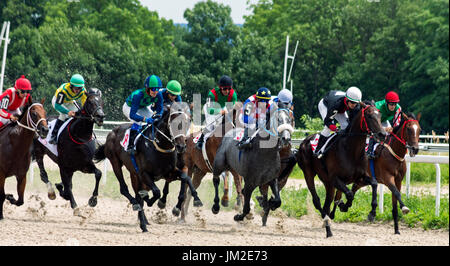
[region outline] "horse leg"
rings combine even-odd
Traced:
[[[186,171],[189,177],[193,176],[192,181],[192,183],[193,187],[198,188],[201,182],[201,180],[206,173],[200,172],[200,170],[194,166],[195,167],[189,168],[185,166],[183,169],[183,171],[186,175]],[[189,205],[191,198],[191,192],[186,189],[186,197],[183,203],[181,210],[181,215],[180,220],[184,222],[185,218],[188,213]]]
[[[110,159],[110,160],[113,170],[118,181],[120,186],[120,193],[128,199],[133,208],[133,211],[138,211],[142,208],[141,207],[135,197],[132,196],[129,192],[128,187],[124,179],[123,173],[122,170],[122,164],[116,159],[114,158]],[[132,181],[132,183],[136,183],[137,178],[136,175],[134,175],[130,173],[130,177]]]
[[[159,200],[157,205],[160,209],[164,209],[166,205],[167,196],[169,192],[169,181],[165,180],[165,184],[163,189],[163,193],[162,197]]]
[[[138,203],[139,207],[138,214],[138,218],[142,232],[148,232],[147,227],[148,224],[149,226],[149,223],[145,215],[145,213],[143,207],[144,202],[142,198],[139,193],[137,193],[135,198]]]
[[[43,155],[40,154],[40,153],[35,155],[36,161],[38,165],[40,171],[40,175],[41,179],[47,186],[48,194],[48,198],[52,200],[56,199],[56,195],[54,190],[52,186],[52,183],[48,180],[48,176],[44,166],[43,159]]]
[[[5,193],[4,189],[5,181],[5,177],[1,172],[0,175],[0,220],[4,219],[3,212],[3,204],[5,200]]]
[[[396,182],[397,186],[396,187],[393,183],[391,179],[389,185],[388,183],[388,188],[391,190],[392,194],[391,198],[392,200],[392,212],[394,223],[394,233],[396,234],[400,234],[399,230],[398,219],[399,221],[397,205],[397,200],[400,204],[400,207],[403,213],[404,214],[408,214],[409,210],[404,204],[401,200],[401,195],[399,191],[400,191],[401,187],[401,180],[400,178],[400,182]]]
[[[377,186],[378,184],[375,178],[370,176],[365,176],[363,180],[364,180],[364,183],[371,186],[372,190],[372,197],[371,206],[372,208],[368,216],[368,220],[371,222],[373,222],[376,216],[377,200]],[[380,197],[383,197],[383,195],[380,195]]]
[[[195,187],[194,186],[191,179],[185,172],[181,171],[179,171],[179,175],[182,181],[183,181],[187,184],[189,188],[190,194],[194,199],[194,201],[193,203],[194,207],[199,207],[203,206],[203,204],[199,197]]]
[[[261,195],[261,196],[256,197],[257,200],[263,210],[262,222],[262,226],[266,226],[267,218],[270,211],[270,207],[267,199],[268,195],[268,185],[266,184],[263,185],[259,187]]]
[[[215,191],[214,202],[212,209],[213,214],[217,214],[220,210],[219,199],[218,193],[218,189],[220,182],[220,177],[218,175],[214,175],[213,178],[213,182]]]
[[[335,212],[338,205],[343,204],[341,199],[342,193],[342,192],[338,190],[339,191],[336,191],[335,197],[334,199],[333,208],[331,212],[329,217],[333,220],[335,216]]]
[[[309,190],[312,197],[313,204],[316,209],[322,214],[322,219],[323,217],[323,210],[321,206],[320,199],[318,196],[317,192],[316,192],[314,180],[315,174],[314,172],[310,170],[310,168],[305,167],[304,171],[303,169],[305,180],[307,184],[308,190]]]
[[[236,205],[235,205],[237,210],[241,209],[241,205],[242,206],[244,201],[244,197],[242,191],[242,178],[237,172],[233,171],[231,171],[232,175],[233,175],[236,191],[237,192]]]
[[[148,207],[151,207],[154,203],[157,200],[161,197],[161,193],[159,189],[156,185],[153,179],[148,173],[144,172],[143,173],[143,174],[145,182],[146,185],[149,186],[152,191],[153,196],[150,200],[148,197],[148,191],[144,190],[139,191],[140,196],[146,201]]]
[[[77,204],[74,198],[72,191],[72,182],[73,172],[65,170],[60,168],[60,173],[62,181],[62,185],[60,184],[56,184],[61,196],[65,199],[70,201],[71,207],[74,211],[74,215],[77,215],[78,211],[76,210],[77,206]]]
[[[98,169],[96,168],[94,164],[92,164],[91,169],[92,170],[88,172],[93,174],[94,172],[96,181],[94,190],[92,195],[88,202],[89,206],[91,207],[95,207],[97,204],[98,191],[99,187],[99,183],[101,179],[102,175],[102,172]]]
[[[250,211],[250,201],[252,193],[255,188],[256,187],[247,183],[244,186],[243,192],[244,196],[244,203],[243,212],[242,214],[238,214],[234,216],[234,220],[237,221],[242,221]]]
[[[336,176],[334,184],[335,188],[336,188],[341,191],[346,195],[347,202],[343,205],[339,205],[341,211],[343,212],[347,212],[349,207],[353,206],[352,205],[352,202],[354,197],[353,194],[347,187],[340,179],[341,178],[337,177]]]
[[[329,216],[330,212],[330,206],[333,199],[333,197],[335,193],[335,187],[330,184],[326,183],[328,184],[325,184],[326,194],[326,198],[324,204],[322,213],[322,217],[324,222],[324,226],[326,230],[326,237],[330,237],[332,236],[331,227],[331,220]]]
[[[22,176],[16,176],[17,184],[17,188],[18,198],[17,202],[11,194],[7,194],[5,195],[6,199],[10,201],[10,203],[14,205],[19,206],[23,205],[24,201],[24,193],[26,185],[26,175]]]
[[[222,206],[227,207],[228,207],[229,203],[228,193],[229,191],[229,183],[228,185],[229,172],[227,171],[223,173],[224,179],[224,193],[221,199],[221,202]]]

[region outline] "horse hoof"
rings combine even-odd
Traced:
[[[251,213],[249,213],[244,217],[248,220],[253,220],[254,218],[254,217],[253,213],[249,212]]]
[[[203,205],[201,200],[199,198],[198,200],[194,200],[193,202],[193,206],[196,207],[202,207]]]
[[[212,213],[214,214],[218,214],[220,209],[220,206],[217,204],[218,205],[214,204],[212,208]]]
[[[234,216],[234,220],[237,221],[241,221],[245,218],[243,217],[245,216],[238,214]]]
[[[74,209],[73,214],[75,216],[81,216],[81,212],[79,208],[78,207]]]
[[[159,205],[157,206],[161,209],[164,209],[166,205],[165,203],[160,200],[159,200],[157,205]]]
[[[133,211],[142,211],[142,209],[140,205],[141,204],[133,204],[132,207]]]
[[[267,218],[267,216],[263,216],[262,219],[262,226],[266,226],[268,216]]]
[[[408,209],[405,205],[403,208],[402,206],[402,210],[401,208],[403,214],[408,214],[410,212],[409,207]]]
[[[174,207],[172,211],[172,214],[177,217],[178,217],[180,213],[180,209],[176,207]]]
[[[5,197],[6,200],[10,201],[10,203],[16,202],[15,201],[15,200],[12,194],[6,194]]]
[[[375,218],[375,216],[371,214],[368,215],[368,220],[369,222],[373,222]]]
[[[229,205],[229,201],[230,200],[226,199],[227,200],[223,199],[222,198],[221,203],[223,207],[228,207]]]
[[[49,192],[48,194],[48,198],[51,200],[55,200],[56,198],[56,194],[53,192]]]
[[[97,204],[97,196],[93,196],[89,199],[88,203],[90,207],[95,207]]]

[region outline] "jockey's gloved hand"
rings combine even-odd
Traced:
[[[337,126],[333,124],[331,124],[330,126],[329,124],[329,129],[333,131],[336,131],[337,130]]]
[[[152,117],[154,121],[161,119],[161,115],[159,114],[154,114]]]
[[[147,118],[145,122],[149,124],[152,124],[154,121],[154,119],[152,118]]]

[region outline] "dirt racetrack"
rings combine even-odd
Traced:
[[[270,246],[275,245],[288,246],[342,246],[346,245],[359,246],[431,246],[449,246],[449,230],[425,230],[417,228],[400,227],[401,235],[394,235],[393,223],[332,223],[333,237],[327,239],[320,217],[314,212],[299,219],[285,217],[283,213],[277,212],[269,217],[266,228],[261,226],[261,217],[255,214],[255,219],[237,223],[233,219],[235,211],[222,211],[216,215],[212,214],[209,202],[213,199],[202,199],[206,206],[198,209],[191,207],[186,223],[181,223],[170,213],[175,199],[170,197],[165,210],[159,210],[157,206],[145,209],[150,223],[148,233],[141,233],[137,220],[137,214],[124,198],[113,199],[100,196],[96,208],[87,207],[88,196],[73,192],[84,217],[74,217],[68,202],[59,197],[53,201],[49,200],[45,190],[27,189],[24,206],[12,206],[7,200],[4,205],[4,218],[0,223],[0,246],[40,245],[63,246],[68,245],[95,246],[99,245],[116,246],[142,245],[151,246],[210,246],[215,245],[233,246],[237,245],[250,246]],[[13,193],[16,197],[14,180],[7,187],[7,193]]]

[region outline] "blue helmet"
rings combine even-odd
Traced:
[[[262,88],[259,88],[256,94],[256,98],[261,101],[266,102],[270,100],[271,100],[271,93],[269,89],[264,87],[260,87]]]
[[[163,86],[161,81],[159,77],[155,75],[152,75],[147,77],[144,84],[145,88],[162,88]]]

